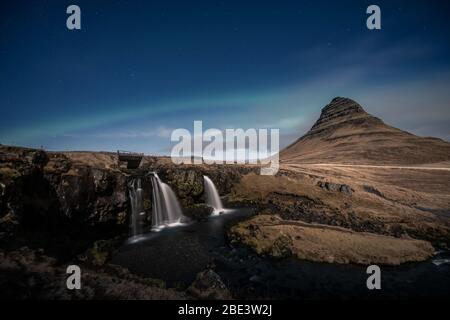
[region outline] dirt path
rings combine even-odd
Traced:
[[[296,168],[320,166],[321,167],[353,167],[383,169],[395,169],[418,170],[431,170],[450,171],[450,167],[430,167],[422,166],[424,167],[418,166],[402,166],[380,165],[364,165],[342,164],[325,163],[311,164],[289,164],[287,163],[283,166]]]

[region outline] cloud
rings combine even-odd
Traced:
[[[37,123],[28,127],[19,127],[1,133],[3,141],[14,140],[26,145],[33,141],[44,141],[53,136],[58,139],[73,138],[96,138],[102,143],[114,146],[113,139],[119,139],[132,141],[143,140],[147,150],[149,141],[142,138],[157,138],[170,146],[171,127],[191,128],[193,124],[187,119],[195,113],[210,121],[211,127],[222,128],[280,128],[281,145],[287,144],[303,134],[311,127],[320,114],[320,110],[335,96],[345,96],[357,100],[369,112],[381,118],[390,124],[417,134],[442,137],[448,139],[450,134],[445,125],[450,122],[450,94],[448,88],[450,81],[450,70],[443,68],[439,72],[432,69],[422,70],[415,62],[431,58],[435,53],[435,48],[429,45],[420,46],[411,38],[387,47],[378,47],[376,41],[367,40],[355,44],[350,48],[326,48],[321,47],[313,48],[298,56],[299,73],[303,66],[315,64],[312,71],[299,75],[298,79],[282,86],[262,87],[258,89],[194,97],[182,97],[158,103],[149,103],[94,114],[73,116],[74,117],[43,123]],[[136,130],[139,123],[148,120],[162,125],[150,130]],[[120,124],[120,130],[109,129]],[[159,150],[166,149],[158,146]]]
[[[83,133],[75,133],[63,134],[62,137],[73,138],[90,138],[113,139],[119,139],[142,138],[153,137],[168,138],[171,134],[174,129],[164,127],[160,127],[154,130],[130,131],[111,131],[105,132]]]
[[[359,91],[355,94],[367,111],[377,116],[389,124],[417,135],[439,137],[450,141],[450,92],[447,87],[450,82],[450,72],[441,71],[418,79],[412,79],[408,81],[404,81],[395,85],[382,85],[370,89],[366,88]]]

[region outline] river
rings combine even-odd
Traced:
[[[135,241],[129,241],[123,245],[113,259],[112,263],[127,267],[131,272],[142,276],[162,279],[171,287],[185,288],[195,279],[195,275],[209,266],[213,266],[235,298],[250,299],[393,299],[416,298],[448,298],[450,294],[450,255],[448,251],[439,252],[432,260],[420,263],[411,263],[396,267],[381,266],[381,290],[368,290],[366,286],[366,266],[354,265],[341,265],[303,261],[292,258],[277,260],[259,257],[245,247],[229,245],[226,238],[226,232],[231,225],[245,219],[253,213],[250,209],[230,209],[224,214],[210,217],[206,220],[147,234]]]

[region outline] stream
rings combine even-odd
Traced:
[[[235,298],[248,299],[395,299],[418,298],[448,298],[450,294],[450,253],[446,251],[439,252],[432,260],[419,263],[411,263],[395,267],[381,266],[381,290],[368,290],[366,286],[366,266],[354,265],[343,265],[303,261],[293,258],[278,260],[260,257],[245,247],[229,245],[226,238],[226,232],[230,226],[248,217],[253,213],[251,209],[228,209],[225,214],[212,216],[206,220],[182,226],[165,229],[158,232],[152,232],[124,244],[112,260],[112,263],[127,267],[131,272],[143,276],[165,280],[168,287],[186,288],[195,278],[196,274],[209,266],[213,266]]]

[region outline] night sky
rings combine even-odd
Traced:
[[[320,114],[320,109],[336,96],[345,96],[355,99],[368,111],[390,124],[419,135],[434,136],[450,140],[450,6],[448,1],[212,1],[97,1],[93,0],[49,1],[1,0],[0,8],[0,143],[60,150],[127,150],[161,154],[170,152],[170,132],[176,128],[192,129],[194,120],[203,120],[205,128],[280,128],[282,146],[305,133]],[[382,30],[371,31],[366,28],[366,7],[371,4],[380,5],[382,14]],[[81,30],[71,31],[66,28],[66,7],[76,3],[81,9]]]

